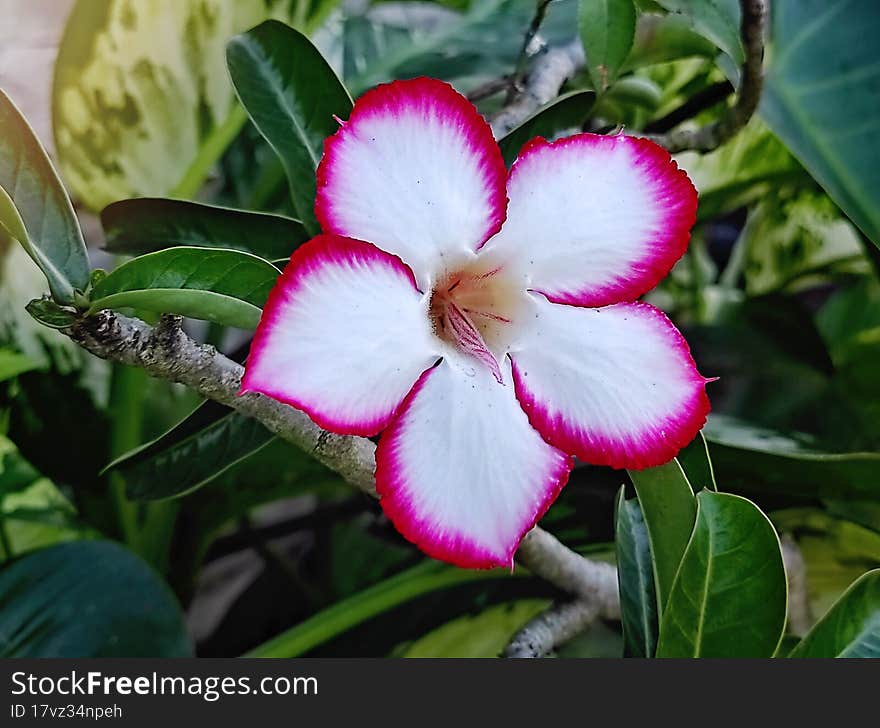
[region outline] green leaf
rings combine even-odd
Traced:
[[[813,444],[806,436],[792,433],[787,434],[754,425],[730,416],[712,414],[703,430],[709,445],[717,478],[726,489],[749,492],[780,493],[810,497],[824,497],[880,500],[880,484],[876,478],[880,465],[880,452],[828,452]]]
[[[863,524],[830,515],[828,511],[818,508],[791,508],[769,514],[778,531],[792,536],[796,541],[804,561],[808,577],[807,584],[810,612],[815,615],[821,615],[828,611],[850,585],[864,573],[880,564],[880,525],[880,521],[869,522],[867,527]],[[865,507],[877,504],[854,501],[846,501],[845,517],[854,519],[857,515],[870,515],[870,511]],[[839,511],[844,502],[840,502],[833,507]]]
[[[0,90],[0,223],[6,234],[18,240],[45,275],[54,298],[61,303],[74,303],[74,290],[84,291],[88,284],[90,271],[88,257],[78,221],[62,184],[38,138],[8,96]]]
[[[861,576],[814,626],[788,656],[796,658],[880,658],[880,569],[875,569]]]
[[[324,140],[339,128],[334,116],[347,119],[352,107],[351,99],[332,69],[311,42],[301,33],[277,21],[266,21],[255,28],[232,39],[227,48],[228,67],[236,92],[254,123],[281,159],[289,180],[294,206],[307,231],[317,235],[319,228],[314,213],[316,186],[315,171],[322,155]]]
[[[255,420],[209,402],[197,408],[193,413],[155,440],[117,459],[108,465],[105,470],[119,472],[125,480],[127,496],[133,500],[155,500],[180,496],[198,489],[268,444],[275,438],[265,427]],[[227,411],[220,419],[215,419],[217,408]]]
[[[507,603],[497,604],[483,610],[478,614],[459,617],[431,631],[410,643],[395,650],[392,656],[403,658],[493,658],[499,656],[515,633],[529,621],[549,606],[548,600],[530,599]]]
[[[34,369],[39,368],[39,364],[28,357],[12,349],[6,348],[0,348],[0,382],[2,382]]]
[[[0,570],[0,657],[184,657],[192,654],[181,611],[170,591],[142,561],[118,545],[107,541],[78,541],[47,548],[23,557]]]
[[[694,31],[687,19],[677,15],[662,15],[651,13],[643,13],[638,16],[633,46],[621,71],[625,71],[695,56],[712,58],[716,55],[717,49],[713,43]]]
[[[653,657],[656,646],[658,627],[657,602],[653,571],[650,541],[646,524],[637,499],[625,500],[622,486],[617,499],[615,535],[622,624],[626,657]]]
[[[30,301],[26,306],[26,310],[36,321],[49,328],[60,329],[68,328],[77,322],[77,316],[71,311],[61,307],[53,301],[44,298]]]
[[[880,49],[874,40],[880,33],[880,15],[873,0],[843,0],[833,3],[816,0],[782,0],[772,3],[771,33],[773,48],[767,71],[761,109],[762,116],[840,207],[876,244],[880,245],[880,163],[876,150],[876,138],[880,125],[876,110],[880,104],[880,86],[877,82],[880,65]]]
[[[703,491],[697,496],[697,514],[695,527],[674,582],[661,622],[657,657],[772,657],[779,643],[785,626],[787,609],[787,587],[779,540],[771,523],[753,503],[739,496]]]
[[[95,212],[120,199],[145,196],[192,197],[201,186],[209,172],[248,119],[229,84],[224,59],[225,44],[228,38],[271,16],[288,17],[287,3],[280,0],[202,0],[196,3],[159,0],[77,0],[68,18],[55,63],[52,105],[55,145],[64,177],[78,199]]]
[[[652,554],[659,615],[662,615],[677,571],[692,531],[697,507],[692,489],[678,461],[674,459],[661,466],[639,471],[628,471],[635,488],[647,528]]]
[[[502,138],[499,143],[505,162],[508,166],[513,163],[525,143],[537,136],[552,138],[567,130],[580,127],[588,114],[595,99],[595,93],[591,91],[574,91],[560,96],[534,114]]]
[[[179,247],[148,254],[124,263],[100,281],[92,291],[92,301],[89,313],[104,309],[134,308],[162,313],[172,313],[245,329],[255,328],[268,295],[279,273],[275,267],[261,258],[237,251],[205,248]]]
[[[246,657],[293,657],[301,655],[357,625],[369,619],[422,595],[461,584],[496,578],[511,579],[510,572],[503,570],[481,571],[457,569],[434,561],[426,561],[421,564],[398,574],[327,608],[248,653]]]
[[[578,21],[581,38],[586,52],[587,66],[595,88],[600,93],[605,91],[616,78],[633,45],[636,26],[636,12],[633,0],[580,0]]]
[[[172,199],[143,198],[115,202],[101,211],[101,219],[106,237],[106,250],[117,254],[140,255],[173,247],[190,246],[231,249],[254,254],[267,260],[287,259],[297,247],[310,238],[298,220],[278,215],[246,211]]]
[[[687,478],[693,489],[698,491],[704,489],[716,491],[718,490],[713,467],[709,453],[708,445],[702,430],[693,441],[678,454],[678,460]]]
[[[659,4],[671,12],[679,13],[688,19],[694,29],[706,37],[738,64],[743,63],[744,55],[740,33],[740,9],[739,0],[658,0]]]

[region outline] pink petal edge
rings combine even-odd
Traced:
[[[295,250],[270,293],[252,342],[238,396],[251,392],[262,394],[289,405],[307,414],[320,427],[340,435],[374,436],[383,430],[394,415],[397,408],[368,420],[353,421],[341,420],[323,415],[320,411],[320,406],[292,396],[269,384],[255,381],[255,368],[247,365],[265,354],[271,326],[275,323],[277,312],[285,299],[294,294],[309,273],[317,270],[326,265],[356,258],[379,261],[390,266],[409,280],[414,290],[418,290],[413,272],[399,257],[386,253],[370,243],[340,236],[323,234],[313,238]]]
[[[323,231],[338,234],[342,228],[334,219],[331,201],[328,194],[335,172],[338,145],[348,135],[354,133],[359,121],[367,119],[373,115],[384,115],[391,109],[404,109],[407,105],[430,100],[446,106],[450,119],[464,134],[471,149],[483,160],[482,169],[486,183],[490,190],[494,210],[490,225],[476,249],[500,230],[506,217],[507,197],[507,170],[499,147],[489,125],[473,104],[446,82],[425,76],[376,85],[358,98],[349,117],[332,136],[325,139],[323,156],[317,168],[317,188],[315,215]]]
[[[376,452],[376,490],[380,497],[380,505],[401,535],[431,557],[463,568],[486,569],[500,567],[513,568],[515,552],[523,538],[538,522],[556,499],[568,480],[574,459],[570,457],[563,459],[564,466],[551,474],[544,494],[535,513],[526,523],[507,553],[502,558],[489,552],[465,538],[451,534],[440,540],[426,539],[425,534],[431,533],[432,529],[415,511],[414,506],[405,498],[406,489],[402,482],[401,468],[396,459],[394,443],[401,435],[400,429],[401,417],[436,367],[432,367],[423,373],[403,402],[381,437]]]
[[[535,137],[523,146],[509,173],[510,179],[525,167],[520,163],[533,155],[555,149],[562,149],[583,144],[608,147],[613,145],[626,144],[632,146],[637,158],[636,166],[655,183],[657,197],[663,199],[667,214],[662,233],[658,238],[649,242],[651,253],[643,263],[643,270],[625,281],[563,294],[547,294],[536,285],[535,289],[553,302],[586,307],[596,307],[621,302],[633,301],[656,286],[670,271],[687,250],[691,229],[696,221],[698,193],[689,177],[665,149],[645,138],[623,135],[608,135],[581,133],[550,142],[541,137]]]
[[[553,419],[545,405],[528,390],[526,380],[517,367],[515,355],[511,357],[515,394],[533,426],[547,442],[589,464],[622,469],[640,470],[661,465],[669,461],[694,439],[705,424],[712,407],[704,386],[716,378],[703,378],[699,373],[687,342],[682,334],[662,311],[649,304],[640,301],[621,305],[630,305],[651,313],[663,325],[670,342],[693,371],[692,382],[694,390],[681,412],[672,415],[659,425],[669,433],[664,440],[647,440],[638,435],[622,440],[598,433],[581,433],[560,418]]]

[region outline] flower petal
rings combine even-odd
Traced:
[[[398,259],[365,242],[326,235],[315,238],[296,250],[269,297],[251,347],[242,384],[242,392],[260,392],[305,411],[319,425],[338,434],[373,435],[382,430],[419,375],[438,359],[438,344],[430,329],[427,298],[417,290],[411,270]]]
[[[685,339],[662,312],[646,303],[622,303],[595,310],[551,303],[535,293],[535,312],[530,330],[523,333],[511,355],[517,395],[533,426],[552,444],[592,464],[638,469],[665,463],[694,438],[703,425],[711,406],[705,391],[706,380],[698,372]]]
[[[524,278],[527,286],[543,293],[551,301],[589,306],[598,306],[635,299],[655,286],[685,252],[696,214],[697,194],[685,172],[679,169],[666,151],[648,140],[619,135],[581,134],[550,143],[538,138],[526,145],[511,170],[508,187],[509,203],[507,220],[499,234],[485,245],[487,251],[509,260]]]
[[[420,78],[380,85],[359,97],[347,122],[325,142],[325,152],[318,169],[316,213],[324,231],[366,240],[401,258],[413,268],[420,283],[427,286],[425,278],[441,258],[474,251],[500,228],[505,216],[507,174],[499,148],[486,121],[467,100],[446,83],[432,79]]]
[[[516,547],[557,496],[568,477],[572,459],[546,443],[530,425],[514,395],[508,363],[504,385],[498,383],[487,367],[451,355],[423,374],[380,439],[377,454],[376,484],[384,511],[405,537],[433,557],[472,569],[511,565]]]

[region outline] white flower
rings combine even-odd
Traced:
[[[376,484],[383,508],[402,534],[432,556],[468,567],[510,566],[519,541],[549,507],[568,478],[573,455],[594,464],[641,469],[668,461],[698,433],[710,408],[702,378],[681,335],[659,310],[634,300],[658,283],[685,250],[696,211],[696,191],[663,149],[642,138],[581,134],[551,144],[539,138],[526,145],[508,175],[490,129],[474,107],[445,83],[427,78],[381,85],[359,98],[348,121],[327,141],[318,172],[317,216],[325,233],[296,250],[270,297],[252,346],[241,391],[261,392],[305,411],[319,425],[334,432],[370,436],[382,432],[377,451]]]

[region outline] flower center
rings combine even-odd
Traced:
[[[432,290],[429,312],[435,335],[447,344],[485,364],[500,384],[502,376],[498,361],[503,356],[517,308],[515,290],[501,273],[501,267],[490,267],[477,259],[469,265],[459,268],[443,277]]]

